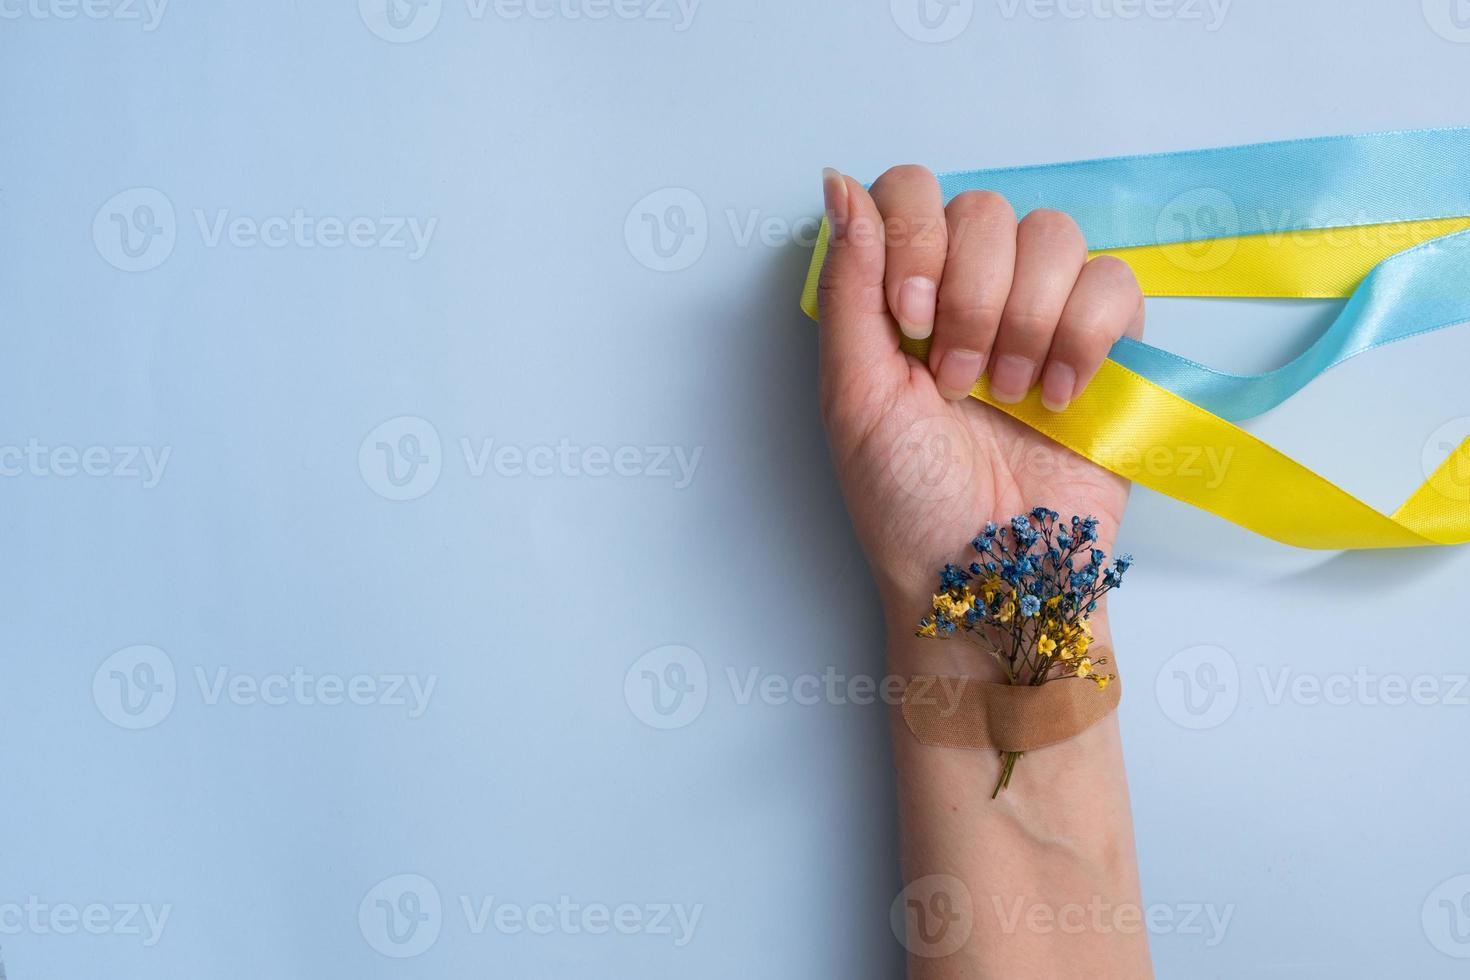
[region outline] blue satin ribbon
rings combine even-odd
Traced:
[[[1438,238],[1384,260],[1361,284],[1332,325],[1310,348],[1288,364],[1267,373],[1249,376],[1225,373],[1144,343],[1124,338],[1110,351],[1110,358],[1220,417],[1235,422],[1255,417],[1281,404],[1322,373],[1350,358],[1385,345],[1470,320],[1470,231]]]
[[[1042,207],[1064,211],[1078,222],[1091,249],[1110,249],[1248,235],[1377,224],[1470,215],[1470,128],[1445,128],[1264,143],[1234,147],[940,174],[938,178],[945,202],[966,190],[987,189],[1003,193],[1020,214]],[[1218,199],[1217,227],[1199,227],[1197,204]]]
[[[1041,206],[1065,211],[1077,221],[1092,249],[1110,249],[1470,215],[1470,127],[1307,139],[1224,148],[940,174],[939,181],[946,202],[965,190],[986,189],[1003,193],[1021,215]],[[1241,422],[1280,405],[1326,370],[1374,348],[1470,320],[1470,232],[1460,232],[1418,246],[1384,260],[1360,285],[1331,327],[1303,354],[1277,370],[1251,376],[1223,372],[1144,343],[1123,339],[1111,350],[1110,358],[1224,419]]]

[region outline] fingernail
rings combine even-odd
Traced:
[[[830,235],[835,238],[845,226],[848,218],[848,191],[846,182],[841,173],[835,169],[829,167],[823,169],[822,175],[823,183],[824,205],[829,224]]]
[[[991,393],[995,400],[1004,403],[1015,403],[1024,399],[1032,384],[1036,367],[1030,359],[1015,355],[1005,355],[997,359],[991,374]]]
[[[921,340],[929,337],[932,332],[937,296],[937,283],[925,277],[913,276],[904,281],[899,290],[896,315],[903,333],[911,339]]]
[[[1068,365],[1058,362],[1052,362],[1045,369],[1042,382],[1042,405],[1053,413],[1063,411],[1069,406],[1074,395],[1077,377],[1075,371]]]
[[[935,377],[938,389],[945,398],[952,400],[959,400],[968,397],[984,366],[985,355],[971,350],[955,349],[944,353]]]

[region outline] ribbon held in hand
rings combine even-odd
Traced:
[[[1470,438],[1460,445],[1397,511],[1387,516],[1233,424],[1276,407],[1329,368],[1377,347],[1470,320],[1470,129],[1444,129],[1268,143],[1231,148],[939,175],[945,200],[972,188],[999,191],[1022,213],[1043,207],[1065,211],[1076,220],[1094,249],[1129,261],[1146,296],[1350,298],[1333,326],[1297,359],[1274,371],[1251,376],[1224,373],[1129,338],[1119,342],[1085,392],[1060,414],[1043,409],[1037,391],[1017,405],[997,404],[982,376],[971,393],[1104,468],[1275,540],[1305,548],[1350,549],[1460,544],[1470,541]],[[1142,465],[1159,447],[1207,447],[1230,464],[1212,479]],[[802,309],[816,318],[816,284],[828,241],[824,222],[804,291]],[[903,349],[922,359],[928,343],[905,341]]]

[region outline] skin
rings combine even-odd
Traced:
[[[871,190],[831,169],[824,173],[824,198],[832,235],[819,286],[821,406],[847,506],[885,604],[890,667],[896,674],[929,673],[999,680],[1000,668],[967,642],[916,639],[914,625],[928,610],[938,567],[975,559],[967,544],[980,528],[1038,506],[1099,519],[1100,547],[1109,552],[1126,504],[1129,482],[1086,461],[967,394],[984,370],[997,400],[1015,403],[1038,385],[1046,408],[1062,412],[1092,378],[1118,337],[1142,335],[1145,303],[1128,265],[1110,257],[1091,259],[1077,224],[1059,211],[1033,211],[1018,222],[1012,206],[998,194],[968,191],[945,206],[935,176],[918,165],[887,170]],[[899,784],[905,881],[922,892],[942,874],[963,884],[945,900],[964,911],[972,933],[954,952],[909,935],[909,976],[915,980],[958,978],[1133,980],[1152,976],[1141,912],[1131,818],[1115,715],[1063,744],[1026,753],[1007,791],[990,800],[1000,766],[998,754],[919,745],[895,711],[892,728]],[[927,364],[900,351],[901,335],[933,340]],[[1112,647],[1105,607],[1093,619],[1096,647]]]

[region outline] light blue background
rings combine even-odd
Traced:
[[[1445,0],[1234,0],[1215,30],[1207,5],[1162,2],[1134,21],[984,0],[954,8],[947,42],[916,40],[884,0],[705,0],[682,31],[677,7],[621,6],[634,17],[536,19],[446,0],[419,13],[423,39],[397,44],[373,3],[173,0],[159,21],[54,17],[68,0],[5,0],[0,27],[0,447],[107,447],[169,449],[162,480],[22,470],[0,479],[0,719],[0,946],[11,977],[895,977],[903,960],[887,919],[899,882],[884,709],[741,699],[728,678],[882,673],[875,597],[843,513],[814,406],[814,332],[795,307],[807,251],[783,232],[816,212],[824,164],[869,180],[898,161],[954,169],[1464,122],[1470,52]],[[1465,740],[1464,550],[1334,556],[1289,551],[1147,492],[1135,494],[1123,540],[1139,564],[1113,615],[1130,689],[1122,709],[1146,898],[1176,924],[1152,937],[1162,977],[1462,977],[1470,951],[1470,891]],[[1325,377],[1251,429],[1384,509],[1407,496],[1444,433],[1470,432],[1464,374],[1470,331],[1450,330],[1365,357]],[[1279,364],[1329,322],[1333,304],[1154,302],[1151,340],[1226,368]],[[195,216],[264,219],[301,210],[312,217],[436,220],[427,250],[209,244]],[[494,902],[699,907],[694,937],[476,929],[461,909]],[[436,685],[421,718],[401,705],[262,704],[201,691],[197,673],[261,679],[296,669],[335,679],[407,674]],[[460,442],[634,450],[622,476],[469,468]],[[441,897],[437,940],[409,959],[374,920],[380,881],[420,874]],[[1434,704],[1393,705],[1354,693],[1340,706],[1273,693],[1286,668],[1323,682],[1361,669],[1434,682]],[[673,644],[694,650],[708,681],[668,731],[640,695],[645,654]],[[170,915],[155,945],[115,921],[98,936],[13,918],[33,897],[48,908],[147,904]],[[178,679],[131,731],[108,658],[139,644]],[[156,198],[134,188],[164,195],[175,235],[128,273],[112,219]],[[375,444],[423,434],[419,418],[441,439],[398,502]],[[696,231],[663,273],[643,217],[678,219]],[[701,452],[689,485],[657,473],[651,446]],[[1232,916],[1223,938],[1184,918],[1196,905]],[[743,233],[772,218],[771,244]]]

